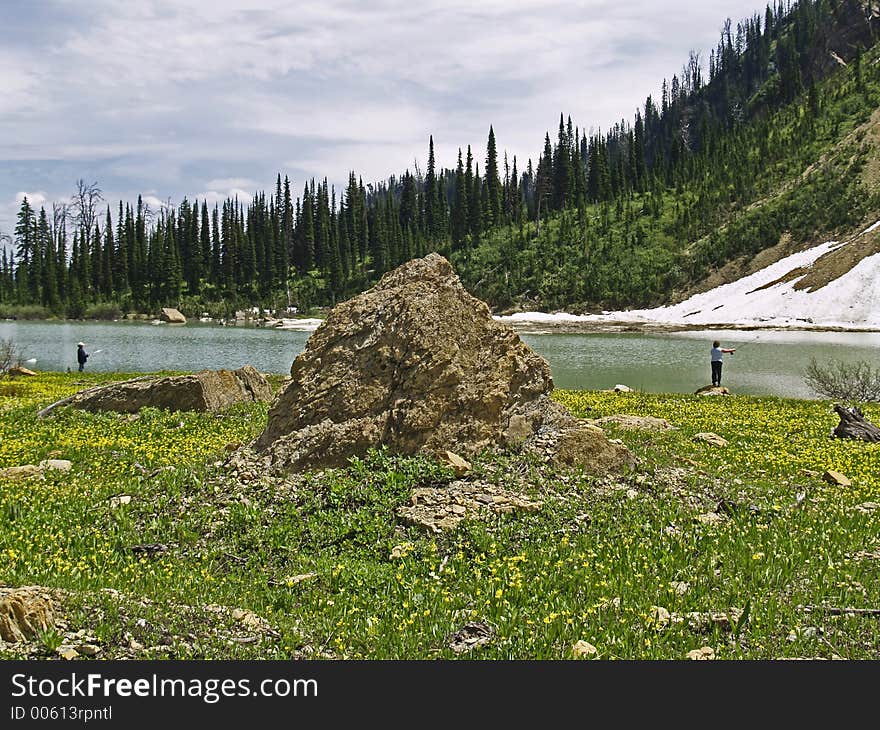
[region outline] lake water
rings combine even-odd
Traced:
[[[724,347],[737,347],[737,353],[725,356],[723,383],[735,393],[809,398],[814,396],[803,382],[803,372],[810,359],[875,360],[880,344],[880,333],[855,333],[788,331],[722,331],[714,330],[659,334],[624,333],[560,334],[525,334],[521,337],[550,363],[556,387],[570,389],[604,389],[619,383],[648,392],[690,392],[710,382],[709,350],[713,339],[719,339]],[[249,364],[265,372],[287,373],[293,359],[303,348],[310,332],[192,323],[182,326],[133,322],[0,322],[0,339],[13,338],[24,359],[35,358],[34,370],[76,370],[76,342],[83,341],[91,354],[86,370],[132,372],[234,368]]]

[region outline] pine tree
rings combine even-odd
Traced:
[[[432,239],[438,236],[440,226],[438,204],[438,188],[435,163],[433,135],[429,139],[429,150],[423,202],[424,210],[425,234]]]
[[[487,147],[485,178],[487,208],[484,212],[485,219],[489,226],[500,225],[502,208],[501,195],[501,182],[499,177],[496,144],[493,127],[490,125]]]
[[[14,232],[16,245],[17,269],[15,274],[19,301],[23,303],[33,298],[34,287],[39,285],[39,281],[31,282],[32,269],[36,247],[36,221],[34,212],[26,196],[24,196],[20,207]]]
[[[454,199],[452,211],[452,244],[454,249],[460,248],[465,244],[468,230],[468,201],[464,167],[461,149],[459,149],[454,184]]]
[[[571,169],[571,158],[568,139],[563,122],[563,115],[560,116],[557,145],[554,152],[552,161],[553,173],[553,208],[561,211],[569,201],[570,193]]]

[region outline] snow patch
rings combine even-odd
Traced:
[[[772,284],[799,267],[808,268],[820,257],[828,252],[852,244],[851,240],[843,243],[830,241],[791,255],[753,274],[736,281],[693,296],[679,304],[654,308],[578,316],[566,313],[525,312],[495,318],[506,323],[605,323],[618,322],[651,324],[774,327],[809,328],[880,329],[880,253],[864,258],[848,272],[816,291],[795,290],[794,285],[801,277],[789,281]],[[868,233],[880,227],[879,220],[860,234]]]

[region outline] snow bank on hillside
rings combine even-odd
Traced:
[[[616,322],[681,325],[779,327],[813,328],[880,329],[880,254],[866,257],[847,273],[814,292],[796,291],[793,286],[796,280],[767,286],[798,267],[809,267],[823,254],[840,247],[851,245],[852,241],[841,243],[830,241],[787,257],[747,277],[694,296],[678,304],[656,308],[578,316],[564,313],[552,314],[528,312],[496,318],[512,324],[521,323],[565,324],[578,322],[598,324]],[[867,234],[880,226],[879,221],[862,232]]]

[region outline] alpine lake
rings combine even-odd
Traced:
[[[804,370],[811,360],[873,361],[880,346],[880,332],[839,332],[788,330],[706,330],[654,333],[581,333],[530,332],[521,334],[523,340],[550,362],[556,388],[571,390],[601,390],[623,383],[634,390],[656,393],[690,393],[710,382],[709,350],[714,339],[720,340],[723,347],[736,348],[736,353],[725,355],[722,384],[737,394],[799,398],[816,398],[804,382]],[[118,372],[190,371],[225,368],[234,369],[249,363],[263,372],[287,373],[294,358],[302,351],[311,332],[251,326],[225,326],[214,323],[191,322],[184,325],[155,324],[150,322],[4,321],[0,323],[0,339],[12,338],[25,365],[31,369],[57,371],[76,370],[77,343],[83,341],[90,356],[86,366],[87,371]]]

